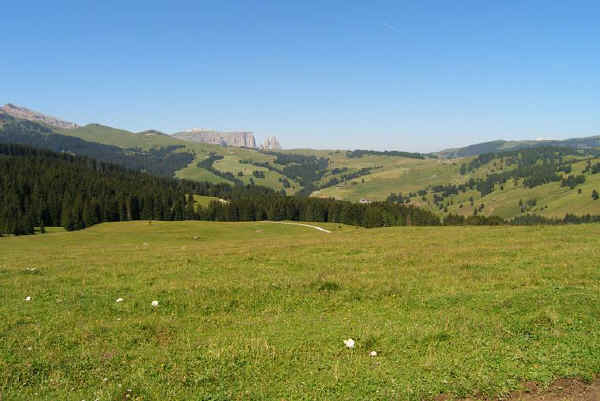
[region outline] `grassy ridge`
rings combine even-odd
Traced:
[[[154,147],[160,147],[172,145],[180,145],[186,143],[170,136],[149,132],[150,133],[135,133],[98,124],[91,124],[74,129],[54,129],[64,135],[74,136],[88,141],[117,146],[124,148],[134,148],[139,147],[143,149],[148,149]]]
[[[78,232],[0,239],[0,392],[5,400],[80,400],[249,399],[418,400],[449,392],[460,396],[475,393],[498,394],[518,386],[523,379],[547,382],[561,376],[590,376],[600,371],[600,282],[597,260],[600,256],[600,225],[549,227],[472,227],[364,229],[323,224],[334,232],[329,235],[309,228],[269,223],[133,222],[104,224]],[[345,349],[342,339],[355,338],[356,349]],[[150,305],[152,300],[160,301],[156,309]]]

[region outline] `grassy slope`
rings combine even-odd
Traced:
[[[240,160],[251,160],[259,162],[268,162],[279,169],[283,169],[283,166],[276,165],[274,162],[275,156],[266,155],[256,152],[251,159],[244,159],[249,154],[237,154],[233,152],[228,152],[222,160],[215,162],[214,167],[219,170],[232,173],[246,184],[250,184],[250,178],[252,178],[256,185],[266,186],[278,190],[284,189],[283,184],[278,180],[286,178],[285,176],[276,172],[263,167],[240,163]],[[290,196],[301,188],[300,184],[294,180],[289,179],[291,187],[285,190]],[[258,178],[253,176],[253,171],[260,171],[264,173],[265,178]],[[243,176],[238,176],[239,171],[243,172]]]
[[[239,171],[243,171],[246,177],[240,177],[245,183],[249,183],[249,179],[253,170],[265,171],[265,179],[254,178],[255,184],[268,186],[278,190],[283,189],[283,185],[279,181],[282,175],[264,168],[240,164],[239,160],[248,160],[262,162],[274,160],[274,156],[265,155],[253,150],[231,147],[225,148],[220,146],[183,141],[169,136],[150,132],[142,133],[135,133],[96,124],[91,124],[86,126],[71,130],[60,130],[64,134],[79,137],[85,140],[127,148],[139,147],[145,149],[175,145],[184,145],[185,148],[177,151],[186,151],[196,153],[196,158],[187,167],[178,171],[175,175],[180,178],[217,183],[230,181],[203,169],[197,167],[198,162],[205,159],[211,152],[224,156],[224,160],[215,163],[214,167],[224,172],[231,172],[235,174]],[[296,181],[290,180],[293,187],[286,191],[290,194],[302,188]]]
[[[483,214],[490,215],[496,215],[507,218],[511,218],[520,214],[519,200],[527,201],[536,199],[537,203],[535,207],[530,208],[527,212],[543,215],[549,217],[563,217],[568,213],[580,215],[589,214],[600,215],[600,200],[594,201],[591,196],[593,189],[600,191],[600,174],[586,176],[586,182],[572,189],[560,186],[560,182],[555,182],[531,188],[525,188],[520,184],[515,186],[511,180],[505,185],[502,191],[498,188],[493,193],[481,198],[479,193],[474,191],[454,197],[454,205],[449,207],[449,213],[472,214],[473,209],[467,200],[470,196],[474,197],[476,206],[484,202],[485,206]],[[581,174],[585,166],[584,162],[574,163],[572,174]],[[481,171],[490,171],[489,164]],[[460,202],[464,203],[465,207],[459,208]],[[577,193],[579,189],[583,190],[581,194]],[[595,159],[594,163],[600,161]]]
[[[182,179],[186,179],[198,181],[204,181],[214,183],[227,183],[231,184],[231,182],[224,178],[220,177],[205,169],[199,168],[197,167],[197,163],[207,158],[209,153],[197,153],[195,159],[186,167],[176,172],[175,176]]]
[[[356,201],[365,198],[372,200],[385,200],[392,192],[396,193],[400,192],[405,193],[425,188],[429,185],[433,185],[449,183],[457,183],[465,178],[459,176],[458,171],[460,164],[452,161],[429,159],[423,160],[407,158],[386,156],[365,156],[361,158],[351,159],[339,154],[333,160],[332,168],[337,167],[346,167],[356,169],[367,167],[381,166],[381,168],[372,171],[369,175],[354,179],[342,187],[338,186],[330,187],[315,192],[313,196],[328,197]]]
[[[498,394],[518,386],[523,379],[547,383],[557,376],[591,376],[600,372],[600,273],[596,265],[600,254],[600,225],[549,227],[392,228],[372,230],[325,225],[337,231],[328,235],[308,228],[267,223],[133,222],[104,224],[79,232],[49,234],[44,236],[0,238],[0,394],[7,400],[236,399],[421,400],[446,392],[460,396],[473,393]],[[356,349],[347,350],[341,340],[351,337],[357,341]],[[154,309],[150,304],[155,298],[161,305]],[[374,359],[367,354],[374,349],[379,353]]]
[[[486,174],[496,172],[491,162],[474,172],[463,176],[458,173],[461,163],[468,162],[469,158],[453,160],[422,160],[377,156],[370,156],[357,159],[349,159],[340,154],[333,153],[334,166],[345,166],[357,168],[379,165],[383,167],[364,177],[355,179],[343,186],[330,187],[313,193],[313,196],[331,197],[356,201],[362,198],[373,200],[384,200],[391,192],[404,194],[433,185],[464,182],[471,178],[483,178]],[[520,214],[519,201],[537,199],[537,206],[528,211],[550,217],[564,217],[565,213],[579,214],[600,214],[600,201],[593,201],[591,197],[592,190],[600,190],[600,174],[586,176],[586,183],[577,187],[573,190],[560,186],[559,181],[529,189],[519,185],[515,186],[510,180],[504,187],[503,191],[498,190],[482,198],[478,192],[471,191],[452,198],[454,203],[448,207],[448,212],[469,215],[474,211],[468,200],[472,195],[475,200],[475,205],[485,204],[483,214],[511,218]],[[435,208],[429,195],[428,201],[414,200],[414,204],[442,213],[439,209]],[[574,164],[572,174],[580,174],[585,167],[584,161]],[[578,188],[582,188],[582,194],[578,194]],[[464,208],[458,208],[462,202]],[[593,163],[600,161],[596,159]]]
[[[62,134],[72,136],[78,137],[87,141],[96,142],[109,145],[113,145],[125,148],[134,148],[139,147],[143,149],[148,149],[154,147],[162,147],[172,145],[180,145],[186,143],[182,141],[165,135],[136,133],[97,124],[91,124],[74,129],[55,129]]]

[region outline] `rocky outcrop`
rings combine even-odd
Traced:
[[[245,147],[250,148],[256,148],[256,143],[255,138],[252,132],[223,132],[211,130],[199,129],[194,129],[185,131],[172,135],[176,138],[187,141],[214,144],[225,146]]]
[[[9,103],[0,108],[0,112],[1,111],[15,118],[39,122],[43,123],[50,126],[62,129],[73,129],[80,127],[76,124],[71,122],[64,121],[23,107],[16,106]]]
[[[276,136],[270,136],[265,138],[264,143],[261,147],[261,149],[266,150],[281,150],[282,148]]]

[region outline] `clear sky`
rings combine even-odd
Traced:
[[[413,151],[426,151],[496,139],[562,138],[600,134],[600,2],[558,1],[267,1],[76,1],[7,1],[0,8],[0,103],[11,102],[79,123],[95,122],[131,130],[158,129],[169,133],[193,127],[254,131],[258,138],[276,134],[285,147],[395,149]]]

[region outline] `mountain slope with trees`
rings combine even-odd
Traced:
[[[425,208],[443,217],[450,214],[517,217],[534,212],[547,217],[562,217],[569,212],[580,215],[600,213],[594,194],[600,191],[599,176],[594,169],[600,137],[578,138],[561,141],[494,141],[428,155],[398,151],[346,150],[312,150],[308,149],[269,151],[186,142],[154,130],[136,133],[97,124],[61,129],[38,122],[25,120],[0,112],[0,143],[18,143],[55,151],[84,156],[153,174],[201,182],[221,183],[236,186],[263,186],[285,195],[309,196],[357,202],[398,201]],[[550,157],[549,149],[558,149],[558,155]],[[527,158],[517,161],[516,156]]]
[[[19,235],[32,234],[37,226],[43,232],[45,226],[61,226],[68,230],[82,229],[105,221],[152,220],[186,220],[195,219],[225,221],[284,220],[297,220],[344,223],[371,227],[401,225],[438,225],[442,222],[435,214],[417,207],[387,203],[363,205],[340,201],[285,196],[265,187],[201,183],[154,176],[84,157],[36,149],[28,146],[0,143],[0,233]],[[194,195],[215,196],[228,201],[211,203],[205,208],[195,204]]]

